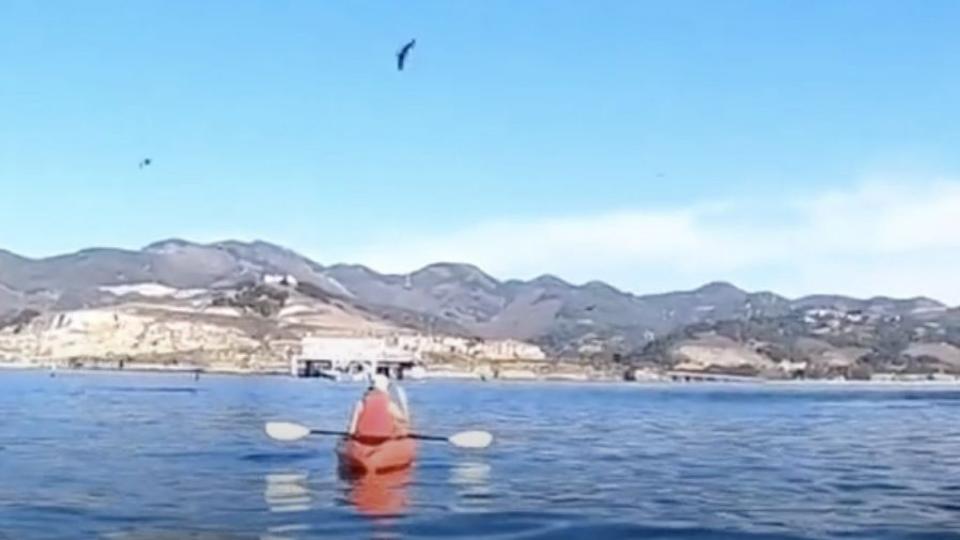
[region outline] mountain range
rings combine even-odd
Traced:
[[[554,357],[574,357],[598,353],[638,354],[651,344],[692,326],[710,326],[725,321],[765,320],[787,317],[805,310],[827,309],[889,317],[938,314],[954,316],[957,312],[930,298],[895,299],[883,297],[860,299],[830,294],[791,299],[769,292],[747,292],[725,282],[712,282],[694,290],[645,295],[632,294],[599,281],[576,285],[547,274],[531,280],[497,280],[472,264],[434,263],[408,274],[383,274],[364,266],[347,264],[323,265],[286,248],[262,241],[246,242],[230,241],[202,244],[175,239],[153,243],[139,250],[97,248],[36,260],[0,250],[0,326],[27,310],[38,313],[108,305],[119,301],[118,285],[155,284],[177,289],[226,291],[261,281],[268,275],[292,276],[300,292],[345,306],[388,324],[436,332],[492,339],[511,338],[538,344]]]

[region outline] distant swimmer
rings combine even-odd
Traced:
[[[153,161],[149,158],[144,158],[139,164],[139,168],[142,169],[151,165]]]
[[[415,39],[412,39],[402,47],[397,54],[397,67],[398,71],[402,71],[404,68],[407,56],[412,48],[414,48],[416,41]]]

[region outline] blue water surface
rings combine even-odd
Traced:
[[[456,450],[443,443],[423,443],[414,470],[366,482],[339,478],[330,437],[280,445],[263,436],[263,422],[282,418],[325,429],[341,429],[361,386],[279,377],[253,377],[133,374],[10,372],[0,372],[0,539],[101,538],[105,539],[514,538],[588,538],[907,539],[960,538],[960,392],[949,387],[749,386],[669,386],[432,382],[405,384],[418,430],[437,435],[478,428],[493,431],[497,442],[485,451]]]

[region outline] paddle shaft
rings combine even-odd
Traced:
[[[343,437],[352,437],[348,432],[316,429],[311,429],[300,424],[289,422],[267,422],[264,429],[268,436],[278,441],[295,441],[311,435],[329,435]],[[482,431],[465,431],[446,437],[412,434],[402,437],[411,439],[429,441],[443,441],[460,448],[473,448],[477,449],[489,447],[494,437],[488,432]]]
[[[417,440],[434,441],[448,441],[447,437],[413,434],[409,434],[402,438],[408,438]],[[346,437],[350,437],[349,433],[341,431],[335,431],[311,429],[309,434],[316,435],[326,435]]]

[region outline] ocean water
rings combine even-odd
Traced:
[[[361,483],[338,477],[330,437],[280,445],[262,435],[264,421],[286,419],[325,429],[341,429],[361,386],[285,378],[173,375],[0,372],[0,539],[101,538],[105,539],[512,538],[696,538],[800,539],[805,538],[960,538],[960,391],[944,387],[674,386],[474,383],[431,382],[406,384],[418,431],[437,435],[478,428],[494,432],[496,443],[484,451],[457,450],[442,443],[422,443],[416,467],[407,473]]]

